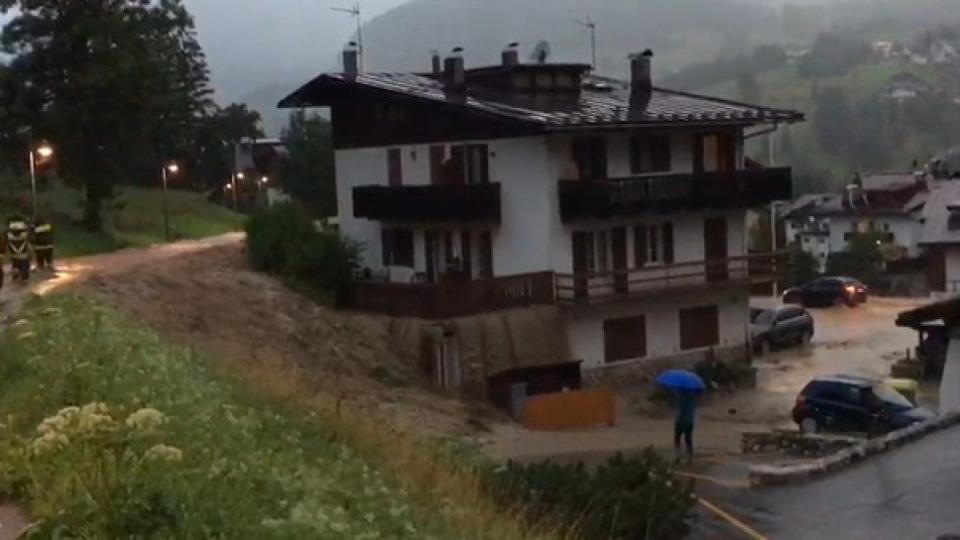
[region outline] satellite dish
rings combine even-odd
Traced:
[[[549,43],[545,40],[540,40],[535,47],[531,55],[531,60],[537,63],[544,64],[550,56],[551,50]]]

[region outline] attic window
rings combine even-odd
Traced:
[[[951,213],[948,223],[948,230],[954,231],[956,230],[960,230],[960,213]]]

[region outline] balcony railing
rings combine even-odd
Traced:
[[[544,272],[495,278],[474,280],[459,278],[446,279],[437,284],[364,282],[355,283],[351,291],[341,301],[345,307],[365,311],[400,317],[412,317],[433,320],[468,316],[505,309],[554,304],[554,287],[553,272]]]
[[[597,181],[561,180],[559,188],[561,218],[566,222],[583,219],[605,219],[619,217],[629,217],[648,212],[673,212],[687,210],[742,208],[762,206],[776,200],[792,198],[792,180],[790,168],[767,168],[711,173],[632,177]]]
[[[773,281],[783,274],[786,268],[788,253],[778,252],[667,265],[662,265],[600,273],[578,274],[558,274],[555,279],[557,301],[561,303],[599,303],[620,299],[647,297],[669,293],[701,290],[724,284],[742,284],[746,285]]]
[[[496,183],[475,184],[424,185],[412,186],[361,186],[353,189],[354,217],[383,221],[410,222],[477,222],[500,223],[500,185]]]

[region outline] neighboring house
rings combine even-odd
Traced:
[[[927,204],[923,212],[923,227],[919,243],[927,250],[928,287],[935,297],[960,293],[960,181],[943,181],[936,184],[931,193]]]
[[[519,64],[515,49],[507,49],[502,64],[466,69],[461,55],[434,59],[428,73],[357,73],[355,51],[344,51],[345,72],[322,74],[280,102],[282,107],[332,107],[340,231],[364,244],[363,263],[371,280],[357,284],[349,303],[356,308],[434,321],[451,321],[537,305],[546,306],[561,322],[551,340],[561,342],[568,358],[539,359],[540,364],[582,359],[584,369],[598,371],[626,365],[656,368],[714,353],[743,359],[748,353],[749,262],[745,210],[791,197],[791,170],[746,168],[743,152],[744,131],[752,126],[802,121],[802,114],[657,88],[651,83],[651,53],[630,57],[631,82],[591,77],[588,64]],[[472,370],[492,377],[494,369],[465,360],[454,366],[443,360],[443,370],[468,379]],[[427,351],[446,350],[458,343],[448,339]],[[469,323],[442,326],[448,334]],[[461,345],[460,359],[473,353]]]
[[[880,93],[881,98],[894,101],[900,103],[925,96],[932,92],[932,87],[925,81],[918,77],[908,73],[900,73],[891,77]]]
[[[799,241],[802,248],[820,261],[822,272],[830,255],[846,250],[851,235],[858,233],[876,232],[881,234],[881,241],[885,244],[884,251],[888,258],[919,258],[922,254],[919,243],[922,212],[929,195],[926,179],[922,174],[876,174],[864,176],[857,185],[851,185],[845,193],[808,195],[798,199],[785,216],[789,239]]]

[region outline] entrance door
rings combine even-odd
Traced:
[[[589,273],[592,265],[593,245],[593,236],[591,232],[581,231],[577,231],[573,233],[573,262],[575,294],[575,298],[583,298],[589,296]]]
[[[707,281],[723,281],[729,278],[728,260],[727,221],[725,217],[709,218],[704,220],[704,239]]]
[[[626,228],[616,228],[611,231],[612,255],[612,265],[614,273],[614,287],[616,292],[623,294],[627,293],[629,289],[629,283]]]

